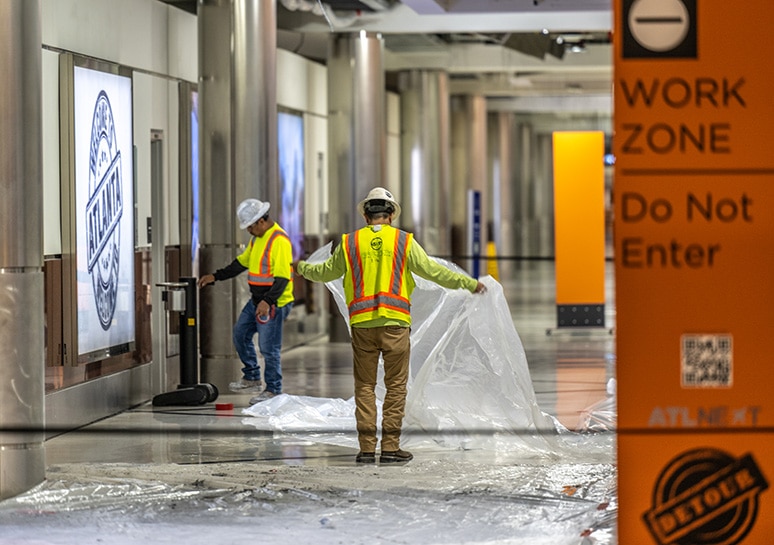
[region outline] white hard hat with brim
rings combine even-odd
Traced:
[[[369,201],[378,200],[382,200],[391,204],[394,210],[392,217],[393,220],[397,219],[401,212],[401,206],[394,198],[391,192],[381,187],[377,187],[372,189],[364,199],[358,203],[358,210],[361,215],[365,215],[365,206]]]
[[[249,198],[240,203],[237,209],[237,214],[240,224],[240,229],[245,229],[263,217],[269,211],[270,203],[261,201],[257,199]]]

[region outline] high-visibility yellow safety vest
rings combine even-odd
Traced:
[[[293,295],[292,245],[286,232],[276,224],[261,237],[253,237],[245,250],[237,259],[244,266],[248,268],[248,284],[252,286],[269,287],[273,284],[275,277],[288,278],[289,282],[276,304],[281,307],[294,300]]]
[[[407,269],[407,257],[414,235],[387,225],[382,225],[381,229],[375,230],[369,225],[351,234],[343,234],[342,241],[348,271],[343,278],[351,325],[379,318],[397,319],[410,323],[410,297],[414,287],[414,279]]]

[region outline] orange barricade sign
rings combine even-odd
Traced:
[[[614,0],[614,146],[616,165],[614,184],[620,511],[619,542],[625,544],[765,545],[774,533],[774,493],[768,487],[774,475],[774,405],[769,388],[774,382],[774,365],[768,341],[774,337],[774,281],[774,158],[769,132],[774,118],[774,74],[768,67],[774,44],[763,39],[774,18],[774,1],[749,0],[742,9],[731,9],[727,3],[709,0]]]

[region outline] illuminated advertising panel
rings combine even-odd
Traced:
[[[75,66],[73,74],[73,93],[74,213],[73,217],[76,247],[77,348],[79,361],[89,360],[89,354],[112,354],[128,351],[135,340],[133,149],[132,144],[132,81],[130,77]]]
[[[279,222],[288,234],[292,243],[294,262],[300,259],[303,254],[304,220],[303,212],[304,208],[305,175],[304,168],[304,129],[302,116],[294,113],[279,111],[278,116],[278,166],[282,199],[282,211]]]
[[[190,144],[191,156],[190,160],[192,205],[191,210],[191,243],[192,265],[192,274],[195,278],[199,276],[199,230],[198,226],[199,222],[199,131],[198,108],[198,92],[193,90],[190,93],[190,102],[191,106],[190,117]]]

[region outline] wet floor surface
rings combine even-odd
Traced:
[[[611,431],[590,426],[602,433],[588,433],[589,421],[610,422],[608,384],[614,373],[614,307],[611,282],[607,283],[606,327],[589,330],[557,330],[552,262],[535,261],[512,266],[502,284],[510,314],[525,352],[534,395],[541,410],[559,422],[557,433],[533,431],[546,446],[530,453],[513,443],[524,430],[496,434],[495,448],[457,448],[428,434],[409,430],[406,440],[416,458],[407,465],[355,465],[356,441],[352,432],[332,430],[298,433],[252,425],[248,396],[221,392],[217,404],[232,403],[234,409],[217,411],[215,403],[194,407],[152,407],[149,403],[45,442],[49,475],[45,484],[25,495],[0,503],[0,543],[178,543],[182,538],[218,543],[289,541],[301,543],[415,543],[614,544],[616,505],[614,435]],[[283,352],[284,391],[292,402],[308,397],[348,400],[353,392],[350,346],[322,339]]]

